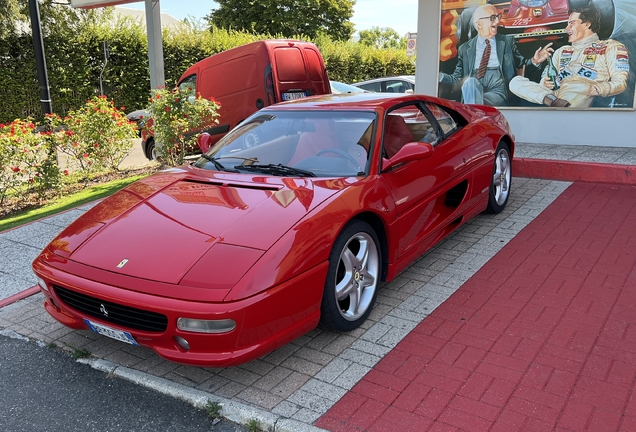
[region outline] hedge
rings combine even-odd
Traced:
[[[108,41],[110,58],[103,75],[103,92],[119,106],[126,107],[127,112],[146,107],[150,91],[146,33],[144,27],[130,19],[113,20],[112,14],[93,15],[71,31],[63,26],[52,26],[43,29],[45,51],[52,104],[55,113],[62,116],[84,104],[87,99],[99,94],[99,76],[104,57],[103,42]],[[13,35],[0,40],[0,123],[6,123],[18,118],[42,119],[32,39],[29,35]],[[349,83],[384,76],[414,73],[414,67],[403,50],[374,48],[355,42],[334,42],[326,37],[318,37],[314,41],[323,55],[330,79]],[[163,34],[166,87],[173,87],[181,75],[190,65],[213,54],[260,39],[268,39],[273,37],[218,29],[203,29],[199,24],[186,22],[177,29],[164,29]],[[310,40],[299,35],[299,39]]]

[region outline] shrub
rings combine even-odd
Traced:
[[[35,126],[32,122],[17,119],[8,124],[0,124],[0,205],[9,192],[17,193],[26,185],[26,189],[35,189],[41,196],[46,189],[58,187],[59,172],[52,145],[45,134],[36,133]]]
[[[196,149],[196,139],[201,131],[205,128],[218,123],[220,104],[212,98],[208,100],[198,95],[194,96],[194,89],[186,88],[182,89],[178,87],[170,90],[163,89],[153,90],[148,110],[153,120],[152,124],[158,157],[168,164],[173,166],[183,164],[185,156]]]
[[[99,96],[88,100],[85,105],[76,110],[71,110],[68,116],[63,119],[56,115],[48,116],[50,126],[54,131],[53,136],[57,144],[59,151],[69,156],[72,164],[86,175],[92,171],[98,169],[117,170],[120,163],[133,149],[132,139],[137,138],[137,126],[128,120],[122,111],[116,108],[113,102],[108,100],[105,96]]]

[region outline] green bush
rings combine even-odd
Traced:
[[[181,89],[177,87],[171,90],[161,89],[153,91],[148,108],[153,120],[153,129],[158,157],[166,163],[174,166],[183,164],[185,155],[193,152],[197,146],[196,139],[200,130],[217,123],[218,111],[221,105],[212,98],[206,99],[198,95],[194,96],[194,89]]]
[[[50,143],[46,134],[37,133],[35,124],[29,121],[16,120],[8,124],[0,124],[0,204],[2,204],[8,193],[18,194],[22,189],[35,189],[40,195],[46,190],[57,186],[59,172]]]
[[[56,144],[59,151],[69,156],[74,168],[84,173],[86,178],[91,171],[98,170],[117,170],[120,163],[133,149],[133,139],[137,137],[137,126],[128,120],[122,111],[115,107],[113,101],[109,101],[104,95],[89,99],[80,109],[70,111],[64,119],[56,115],[52,115],[47,118],[51,130],[56,130],[51,136]]]
[[[109,10],[76,12],[65,6],[50,4],[41,9],[44,43],[52,103],[55,113],[62,117],[82,106],[86,100],[99,95],[99,79],[104,61],[103,43],[108,42],[110,57],[102,75],[103,91],[118,106],[125,106],[130,111],[146,107],[150,89],[146,30],[141,24],[129,18],[115,20]],[[32,40],[28,34],[10,34],[0,40],[0,122],[10,122],[17,118],[42,119]],[[314,42],[322,52],[330,79],[349,83],[382,76],[414,73],[414,67],[403,49],[379,49],[356,42],[334,42],[322,34],[311,40],[301,34],[294,38]],[[168,28],[163,31],[164,64],[166,87],[172,88],[186,69],[193,64],[209,56],[256,40],[276,38],[280,35],[259,35],[215,28],[207,29],[197,23],[187,22],[176,28]]]

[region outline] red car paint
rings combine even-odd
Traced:
[[[56,237],[34,261],[33,270],[46,283],[44,308],[60,322],[75,329],[87,329],[85,319],[130,333],[140,345],[149,347],[168,360],[195,365],[228,366],[245,362],[265,354],[314,328],[320,320],[321,302],[332,246],[341,229],[355,217],[373,222],[379,237],[384,258],[383,279],[388,281],[447,234],[486,209],[492,180],[495,151],[501,140],[508,144],[511,158],[514,151],[514,139],[503,116],[494,107],[470,106],[426,96],[365,93],[318,96],[275,105],[261,110],[216,145],[241,143],[233,140],[262,115],[280,119],[289,116],[331,116],[337,119],[359,115],[371,119],[368,159],[363,172],[347,176],[303,177],[213,170],[203,157],[192,166],[177,167],[138,181],[93,207]],[[390,160],[383,157],[383,130],[389,110],[405,105],[427,103],[433,111],[452,113],[460,128],[434,146],[413,141],[403,147],[417,154],[419,146],[431,149],[418,159],[405,150]],[[129,307],[166,316],[168,325],[164,331],[135,330],[114,323],[98,309],[105,304]],[[179,330],[175,324],[180,317],[208,320],[231,319],[237,323],[234,330],[216,335]],[[70,306],[59,296],[60,287],[74,295],[88,296],[93,302],[90,316]],[[464,185],[462,200],[449,204],[448,190]],[[417,121],[417,116],[403,107],[392,114],[406,113],[407,123]],[[174,340],[177,335],[187,340],[191,349],[185,350]],[[342,122],[341,138],[355,123]],[[238,149],[230,154],[264,149]],[[272,137],[272,143],[285,139],[284,135]]]

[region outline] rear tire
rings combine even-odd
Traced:
[[[511,184],[512,170],[510,155],[508,146],[504,142],[500,142],[497,147],[495,154],[495,159],[489,194],[489,199],[486,213],[496,214],[501,212],[506,206],[509,196]]]
[[[146,144],[146,149],[145,153],[147,158],[152,161],[157,160],[157,151],[154,139],[149,139]]]
[[[378,237],[372,227],[365,222],[358,220],[353,220],[346,225],[335,241],[329,259],[329,267],[324,289],[321,310],[321,324],[329,330],[340,331],[350,331],[356,329],[364,322],[371,312],[377,296],[377,291],[380,280],[382,261]]]

